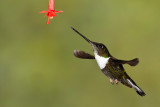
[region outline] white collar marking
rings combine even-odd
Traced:
[[[108,62],[110,58],[111,57],[106,58],[99,56],[95,51],[94,55],[95,53],[95,58],[100,68],[101,69],[105,68],[105,67]]]

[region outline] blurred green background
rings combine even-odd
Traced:
[[[0,107],[125,107],[160,107],[160,46],[160,20],[160,9],[159,5],[160,1],[156,0],[129,0],[98,0],[55,0],[55,9],[65,11],[61,14],[59,14],[47,25],[47,17],[43,18],[45,14],[39,14],[40,10],[48,10],[48,0],[2,0],[0,4],[1,15],[0,20]],[[83,50],[92,54],[92,49],[90,45],[74,32],[70,29],[70,25],[74,27],[91,40],[104,43],[108,48],[111,54],[117,58],[129,60],[137,57],[141,60],[137,67],[124,66],[128,73],[133,79],[147,94],[145,97],[141,97],[132,89],[126,87],[121,84],[117,85],[111,85],[108,78],[101,72],[95,60],[84,60],[73,57],[73,50],[78,49]]]

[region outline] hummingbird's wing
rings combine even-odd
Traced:
[[[125,60],[119,60],[115,58],[112,59],[118,64],[129,64],[131,66],[135,66],[139,63],[139,59],[137,58],[136,58],[132,60],[127,61]]]
[[[82,59],[95,59],[95,57],[94,56],[84,52],[85,51],[75,50],[74,51],[74,56],[75,56]]]

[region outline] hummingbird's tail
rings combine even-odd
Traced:
[[[146,95],[143,90],[138,87],[134,81],[130,78],[126,79],[129,85],[130,84],[140,96],[145,96]]]
[[[126,72],[124,74],[125,76],[124,77],[121,81],[121,83],[129,87],[134,89],[140,96],[145,96],[146,95],[143,90],[139,88],[133,80],[128,76]]]

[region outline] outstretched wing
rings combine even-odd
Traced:
[[[75,56],[82,59],[95,59],[95,57],[94,56],[84,52],[85,51],[75,50],[74,51],[74,56]]]
[[[114,62],[118,64],[129,64],[131,66],[135,66],[139,63],[139,59],[137,58],[136,58],[132,60],[127,61],[125,60],[119,60],[115,58],[113,58]]]

